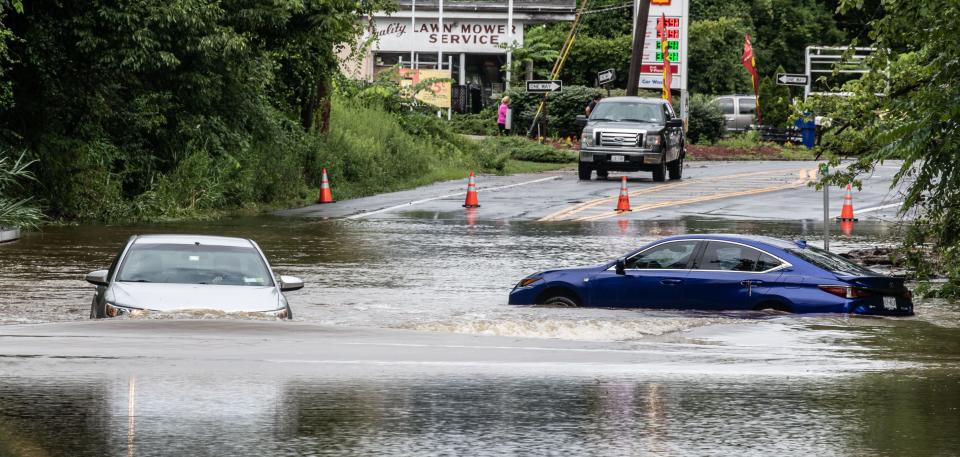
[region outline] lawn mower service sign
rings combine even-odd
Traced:
[[[500,45],[509,43],[506,20],[489,20],[453,18],[444,20],[442,34],[436,18],[417,19],[415,25],[412,29],[409,19],[399,18],[376,18],[376,31],[378,42],[373,47],[380,51],[416,51],[420,52],[441,51],[448,53],[470,52],[497,53],[507,53]],[[523,42],[523,23],[514,20],[513,27],[513,41],[520,46]]]

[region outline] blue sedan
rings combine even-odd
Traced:
[[[661,239],[603,265],[546,271],[530,275],[519,282],[510,293],[509,304],[534,305],[612,307],[643,307],[668,309],[755,310],[769,309],[799,313],[830,312],[901,316],[913,314],[912,293],[905,287],[903,278],[885,276],[851,262],[842,257],[808,245],[803,241],[792,242],[768,237],[732,235],[686,235]]]

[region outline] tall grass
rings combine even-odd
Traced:
[[[30,197],[15,197],[14,192],[20,189],[21,184],[25,181],[34,180],[33,174],[27,168],[35,162],[26,160],[24,153],[14,159],[5,151],[1,151],[0,156],[0,228],[7,227],[34,227],[42,220],[42,215],[38,207],[32,202]]]
[[[414,112],[395,114],[348,100],[336,99],[333,105],[330,133],[320,141],[307,168],[309,182],[315,186],[319,185],[321,169],[326,168],[338,198],[349,198],[414,187],[437,181],[465,177],[471,170],[479,172],[501,173],[506,170],[509,154],[492,148],[487,148],[452,131],[444,121],[434,116]]]

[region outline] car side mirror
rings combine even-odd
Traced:
[[[617,275],[625,275],[625,260],[623,259],[619,259],[616,261],[616,265],[615,270]]]
[[[107,279],[108,275],[108,270],[98,270],[87,274],[85,280],[90,283],[99,286],[106,286],[109,284]]]
[[[584,115],[577,115],[575,119],[575,125],[582,127],[586,125],[587,123],[587,117]]]
[[[280,275],[280,287],[281,291],[292,291],[301,289],[304,287],[304,283],[300,278],[291,276],[286,276]]]
[[[669,127],[683,127],[683,119],[679,118],[675,118],[666,121],[666,126]]]

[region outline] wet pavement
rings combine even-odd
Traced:
[[[715,162],[686,162],[682,180],[653,183],[650,173],[611,173],[606,180],[579,181],[575,170],[508,176],[480,176],[476,179],[481,207],[468,216],[477,219],[561,221],[565,220],[674,220],[689,216],[725,219],[762,220],[823,220],[823,195],[808,184],[816,179],[820,163],[811,161],[747,161]],[[279,212],[277,214],[321,218],[377,219],[402,217],[409,211],[441,212],[458,210],[464,201],[467,183],[466,175],[463,180],[445,182],[410,190],[322,205],[313,205]],[[863,177],[862,190],[853,190],[853,203],[861,220],[899,221],[897,211],[903,199],[901,186],[891,189],[893,178],[900,168],[901,161],[889,161],[877,167],[871,175]],[[628,177],[628,187],[633,211],[625,214],[614,213],[623,176]],[[833,188],[830,195],[831,217],[839,217],[844,189]]]
[[[915,318],[879,318],[837,315],[795,316],[764,312],[707,312],[509,307],[507,292],[522,276],[541,269],[599,263],[658,237],[683,233],[732,232],[818,240],[822,228],[813,220],[786,221],[728,220],[688,216],[672,220],[600,220],[589,222],[538,222],[535,213],[519,219],[416,205],[378,217],[341,219],[263,217],[167,225],[50,227],[0,250],[0,456],[53,455],[585,455],[952,455],[960,444],[960,304],[919,300]],[[261,245],[278,273],[301,276],[308,286],[288,295],[296,318],[292,323],[204,313],[101,321],[88,320],[93,288],[81,280],[85,273],[106,266],[130,235],[138,233],[201,233],[251,237]],[[889,222],[864,221],[830,243],[835,251],[897,243],[901,228]]]

